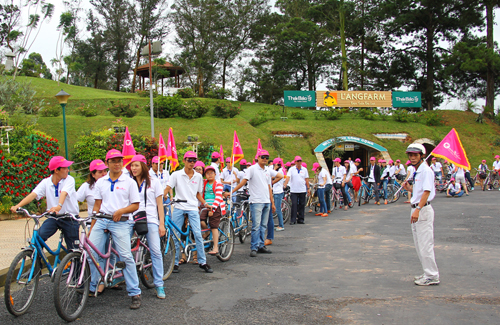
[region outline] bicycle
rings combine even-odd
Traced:
[[[402,188],[402,186],[398,181],[397,179],[394,179],[394,183],[392,184],[393,188],[393,197],[391,203],[396,201],[399,200],[400,196],[408,197],[408,192],[406,189]],[[400,189],[401,187],[401,191]]]
[[[228,208],[230,220],[234,231],[235,236],[238,236],[241,244],[243,244],[247,237],[251,233],[250,220],[250,210],[249,206],[248,195],[242,194],[235,195],[243,199],[243,201],[239,202],[235,202],[231,204],[228,203]]]
[[[340,188],[336,189],[334,186],[332,189],[332,204],[336,210],[337,205],[341,210],[343,207],[343,196],[342,192]],[[350,197],[354,198],[354,193],[351,187],[348,189]],[[353,199],[352,198],[351,200],[349,200],[348,207],[351,208],[355,205],[353,203]]]
[[[488,172],[489,172],[487,177],[484,181],[483,187],[483,191],[485,191],[487,188],[490,189],[492,188],[497,189],[500,187],[500,183],[497,174],[495,178],[494,172],[495,171],[488,170]],[[494,177],[494,180],[491,179],[493,179]]]
[[[23,315],[30,307],[36,295],[39,279],[45,276],[52,277],[60,262],[59,257],[62,250],[67,253],[67,248],[62,245],[63,233],[61,232],[57,248],[56,250],[51,250],[39,234],[40,222],[41,217],[53,218],[57,218],[47,212],[40,215],[30,215],[26,209],[18,208],[17,213],[26,215],[34,220],[35,224],[33,231],[32,237],[28,239],[28,246],[22,249],[20,253],[16,255],[9,268],[5,281],[4,298],[7,309],[12,315],[17,316]],[[42,248],[45,248],[49,254],[55,256],[53,264],[50,263]],[[48,270],[48,274],[42,276],[41,272],[42,266],[42,262]],[[63,214],[60,218],[65,216]]]
[[[191,258],[192,252],[197,251],[198,249],[191,235],[192,232],[188,221],[186,231],[182,231],[169,217],[165,217],[166,237],[170,243],[170,237],[175,236],[182,248],[183,253],[186,255],[187,261],[185,262],[189,262]],[[225,216],[221,218],[218,230],[219,230],[219,251],[216,257],[223,262],[228,261],[233,253],[235,236],[233,227],[228,217]],[[204,247],[203,249],[207,250],[211,249],[214,244],[212,239],[212,235],[210,229],[206,229],[204,232],[209,231],[209,235],[203,241]],[[175,203],[187,202],[184,200],[173,200],[168,205]],[[185,240],[184,240],[180,237],[185,237]]]
[[[367,203],[368,203],[370,199],[374,198],[375,194],[375,190],[374,190],[372,185],[367,185],[369,184],[365,181],[369,178],[360,176],[362,183],[362,184],[359,191],[358,198],[359,198],[358,202],[358,206],[359,206],[363,203],[361,203],[361,199]],[[383,195],[383,189],[375,189],[380,192],[379,193],[379,198],[384,196]]]
[[[82,229],[80,234],[79,247],[66,255],[61,262],[64,267],[57,268],[54,277],[54,301],[57,313],[63,319],[69,322],[75,320],[80,316],[84,309],[89,296],[91,278],[89,261],[93,263],[100,275],[99,283],[103,282],[105,287],[110,287],[114,285],[113,280],[123,277],[122,271],[125,267],[125,262],[119,261],[115,261],[114,265],[111,264],[111,254],[119,255],[113,247],[113,239],[111,235],[110,238],[106,255],[98,250],[88,237],[87,227],[84,226],[88,220],[97,218],[113,219],[112,215],[100,214],[96,214],[86,218],[81,218],[68,213],[71,218],[80,223]],[[104,260],[103,269],[94,255],[95,254]],[[98,290],[94,293],[97,297]]]
[[[306,203],[305,207],[309,207],[312,211],[313,208],[315,212],[318,212],[320,208],[319,197],[318,199],[317,192],[317,184],[314,184],[314,185],[310,183],[310,195],[307,195],[306,198]]]

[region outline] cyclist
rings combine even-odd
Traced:
[[[404,165],[403,165],[399,159],[397,159],[396,162],[396,170],[395,175],[396,173],[396,178],[401,181],[403,181],[406,177],[406,169]]]
[[[258,253],[264,253],[268,254],[273,253],[264,245],[264,241],[269,215],[269,211],[275,212],[275,208],[271,185],[271,175],[270,171],[266,169],[266,165],[269,158],[269,154],[267,150],[261,149],[258,154],[258,163],[248,168],[244,178],[232,191],[235,192],[245,185],[248,181],[248,187],[250,194],[250,205],[252,221],[251,244],[251,257],[256,257]]]
[[[317,181],[318,187],[317,192],[318,198],[320,205],[320,209],[319,213],[315,214],[317,216],[327,217],[328,215],[327,211],[327,206],[325,200],[325,188],[327,183],[327,179],[326,172],[320,165],[319,163],[313,163],[313,169],[312,167],[313,172],[315,172],[317,176]]]
[[[481,189],[483,188],[484,180],[486,179],[488,170],[489,170],[488,167],[487,162],[486,160],[482,160],[482,162],[478,167],[479,174],[479,178]]]
[[[49,162],[49,168],[51,175],[40,182],[31,193],[10,209],[15,214],[17,209],[30,203],[35,199],[39,200],[45,197],[48,211],[58,214],[70,213],[75,215],[79,214],[79,210],[75,188],[75,181],[73,177],[69,175],[69,167],[74,163],[61,156],[53,156]],[[49,218],[43,222],[39,230],[40,237],[45,241],[55,234],[59,228],[63,233],[68,249],[73,249],[79,246],[74,242],[79,240],[79,224],[70,220]]]
[[[158,178],[151,177],[148,171],[147,162],[146,158],[142,155],[135,155],[131,160],[131,172],[139,190],[140,204],[139,209],[135,212],[146,211],[148,231],[146,235],[148,245],[151,257],[154,282],[157,296],[160,300],[166,298],[163,279],[163,258],[161,248],[160,238],[166,235],[164,208],[163,210],[163,196],[164,190],[160,181]]]
[[[218,254],[218,248],[219,234],[218,229],[220,222],[221,216],[226,214],[223,196],[223,185],[215,180],[215,175],[216,175],[214,167],[208,166],[205,170],[205,176],[206,178],[203,183],[203,198],[207,204],[205,209],[203,209],[200,215],[201,225],[201,229],[206,229],[210,226],[213,242],[213,249],[207,254],[214,255]]]
[[[343,197],[344,210],[348,210],[348,198],[345,190],[346,178],[347,173],[345,167],[341,165],[341,159],[336,157],[334,161],[335,165],[332,171],[332,173],[333,185],[336,190],[339,189],[341,190]]]
[[[158,179],[159,180],[163,190],[165,190],[167,185],[168,180],[170,176],[168,170],[167,170],[163,168],[164,164],[165,163],[161,162],[159,156],[155,156],[152,160],[151,168],[149,171],[149,176],[152,178]],[[170,193],[164,192],[163,201],[164,204],[168,204],[170,202],[169,195],[171,196],[174,194]],[[165,206],[164,213],[165,214],[167,213],[167,209]],[[170,208],[169,210],[169,215],[170,213]]]
[[[414,283],[421,286],[436,285],[440,283],[438,267],[435,261],[433,225],[434,221],[434,210],[430,204],[435,196],[434,173],[424,160],[426,151],[423,145],[419,144],[410,144],[406,151],[412,164],[416,170],[413,174],[414,183],[411,187],[408,183],[404,183],[404,188],[409,192],[413,192],[411,203],[411,226],[417,254],[424,270],[424,274],[416,277]]]
[[[371,156],[370,161],[369,171],[368,178],[368,183],[369,185],[375,193],[375,204],[380,205],[379,198],[379,193],[378,189],[380,184],[380,167],[376,162],[376,158]],[[362,203],[363,205],[368,203],[368,201],[366,201]]]
[[[464,193],[465,192],[461,190],[461,186],[460,183],[456,183],[454,178],[450,178],[450,183],[447,189],[447,197],[459,197],[463,196]]]
[[[500,168],[500,155],[496,155],[495,158],[495,160],[492,165],[493,167],[492,178],[490,182],[490,184],[493,184],[494,180],[499,178]]]
[[[106,169],[108,168],[102,160],[93,160],[89,167],[90,173],[88,174],[87,181],[81,185],[76,194],[78,202],[87,202],[87,207],[88,215],[91,215],[92,213],[95,201],[95,186],[96,181],[107,174]]]
[[[333,183],[332,178],[330,172],[328,168],[324,169],[321,169],[326,173],[327,181],[326,185],[325,186],[325,198],[327,210],[327,213],[331,213],[332,209],[331,207],[332,201],[331,203],[332,193]]]
[[[211,165],[216,171],[216,178],[215,176],[216,181],[220,182],[221,180],[221,176],[219,171],[220,159],[221,157],[219,153],[217,152],[213,152],[211,156]]]
[[[352,181],[354,194],[354,198],[355,202],[358,202],[358,197],[357,197],[362,184],[359,175],[363,170],[363,168],[359,168],[361,162],[361,158],[356,158],[352,167],[352,176],[353,174]]]
[[[195,165],[194,166],[194,170],[200,174],[203,175],[204,173],[205,164],[201,161],[196,161]]]
[[[223,185],[223,191],[226,192],[230,192],[233,187],[235,186],[237,177],[238,170],[236,167],[232,166],[231,159],[228,157],[226,160],[226,166],[223,170],[222,174],[220,176],[220,181]],[[233,202],[235,202],[234,200],[233,198]]]
[[[140,199],[137,187],[133,179],[123,173],[123,156],[121,152],[115,149],[111,149],[106,155],[106,162],[109,168],[108,174],[97,181],[95,185],[95,201],[93,214],[100,212],[113,216],[113,220],[105,219],[99,219],[95,224],[89,238],[99,251],[104,252],[107,238],[106,230],[110,231],[114,244],[122,262],[125,262],[126,267],[123,271],[128,294],[132,298],[131,309],[136,309],[140,308],[141,302],[141,293],[135,262],[131,250],[131,240],[130,231],[133,220],[132,213],[138,210],[140,205]],[[92,278],[90,286],[90,292],[95,293],[100,274],[94,264],[90,263],[91,266]],[[101,266],[103,262],[100,257],[96,256]]]
[[[442,164],[439,162],[437,160],[434,156],[432,159],[431,169],[434,171],[435,177],[436,178],[437,178],[440,184],[442,181],[443,171]]]
[[[197,155],[194,151],[187,151],[184,155],[183,161],[185,165],[184,168],[173,173],[170,178],[167,186],[167,190],[175,189],[176,192],[175,197],[176,200],[184,200],[188,202],[176,203],[172,214],[172,220],[180,230],[184,223],[184,215],[187,214],[192,232],[195,239],[197,250],[197,258],[200,268],[207,273],[213,273],[212,268],[206,263],[206,259],[201,231],[200,219],[198,211],[198,199],[205,208],[209,206],[202,197],[203,191],[203,178],[201,174],[195,172],[193,168],[197,160]],[[176,253],[174,269],[175,274],[179,272],[180,244],[176,238],[175,242],[176,248]],[[216,162],[220,159],[216,157]]]
[[[383,188],[384,192],[384,204],[386,205],[388,204],[387,197],[387,188],[390,177],[390,169],[387,165],[386,161],[384,160],[379,160],[379,163],[381,163],[381,174],[380,183],[381,181],[380,187]]]
[[[353,189],[353,185],[352,180],[354,174],[357,170],[355,163],[348,160],[344,161],[344,163],[346,170],[346,174],[345,187],[344,185],[346,196],[347,194],[348,201],[351,202],[353,198],[350,197],[349,192],[349,188]]]

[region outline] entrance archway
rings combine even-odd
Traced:
[[[370,157],[373,156],[382,159],[390,160],[390,156],[386,148],[385,148],[380,145],[368,140],[356,137],[348,136],[342,136],[334,138],[325,141],[316,147],[314,151],[318,161],[323,168],[328,168],[331,172],[333,164],[332,160],[334,149],[337,153],[341,152],[341,158],[343,161],[348,159],[349,157],[353,160],[360,157],[361,161],[360,167],[366,170],[368,166]]]

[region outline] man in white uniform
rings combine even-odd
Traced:
[[[496,155],[495,157],[495,161],[493,163],[493,178],[491,184],[495,179],[499,179],[500,167],[500,155]],[[499,189],[500,191],[500,188]]]
[[[290,226],[296,223],[301,224],[305,224],[304,217],[306,198],[306,193],[310,193],[309,184],[309,175],[307,169],[302,164],[302,159],[300,156],[296,156],[294,161],[295,165],[288,170],[287,175],[288,179],[287,181],[290,188],[291,198],[292,204],[290,222]]]
[[[412,165],[416,168],[416,171],[412,186],[406,183],[404,184],[405,189],[412,192],[411,207],[411,226],[416,250],[424,272],[421,276],[416,276],[414,280],[415,284],[423,286],[436,285],[440,283],[439,276],[439,271],[435,260],[434,249],[434,234],[433,230],[434,216],[434,210],[430,204],[435,196],[434,173],[424,160],[426,153],[425,148],[420,144],[410,144],[407,149],[406,152]]]
[[[216,174],[215,179],[219,184],[221,181],[221,177],[219,169],[221,155],[217,152],[213,152],[211,156],[211,161],[212,159],[211,166],[215,168]]]

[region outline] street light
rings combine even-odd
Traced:
[[[154,130],[154,124],[153,101],[152,78],[152,63],[151,59],[153,55],[157,55],[161,54],[162,50],[161,45],[161,41],[157,41],[152,43],[149,41],[147,46],[143,47],[143,48],[141,52],[141,56],[148,56],[149,58],[149,75],[150,87],[149,85],[150,91],[150,107],[151,129],[151,135],[153,139],[155,135]]]
[[[68,99],[71,95],[65,92],[61,89],[61,91],[57,94],[54,96],[58,99],[60,106],[61,104],[63,115],[64,137],[65,147],[65,158],[68,159],[68,154],[67,135],[66,126],[65,109]]]

